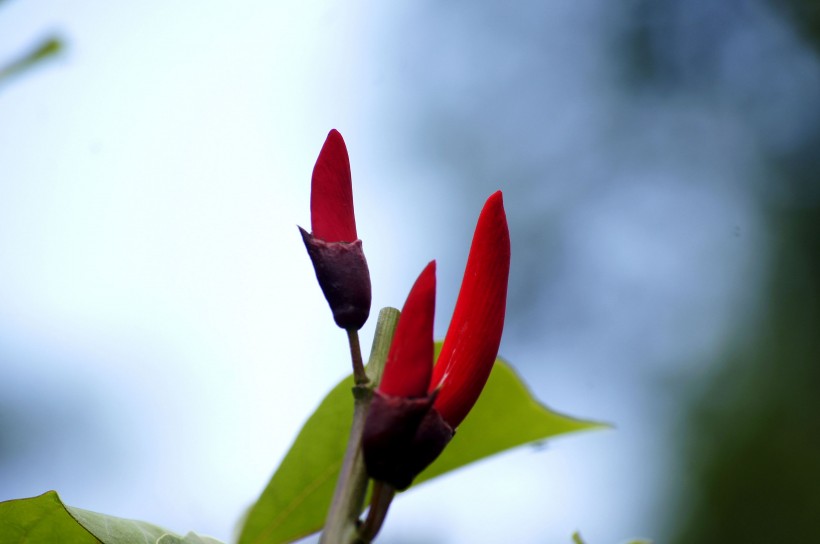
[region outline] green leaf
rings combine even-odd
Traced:
[[[586,544],[578,531],[577,531],[572,534],[572,540],[573,544]],[[634,539],[626,542],[623,544],[652,544],[652,540],[642,539]]]
[[[251,507],[241,532],[239,544],[270,544],[291,542],[321,529],[330,503],[341,464],[352,420],[353,405],[351,393],[352,378],[347,377],[331,391],[308,420],[255,505]],[[439,459],[418,477],[415,485],[478,460],[523,444],[540,441],[559,434],[597,428],[603,425],[564,416],[549,410],[533,398],[523,383],[507,363],[498,359],[479,401],[459,428],[454,438]]]
[[[0,544],[15,544],[27,542],[36,543],[44,543],[61,542],[67,544],[97,544],[101,542],[73,519],[60,500],[56,492],[50,491],[37,497],[7,501],[0,503]]]
[[[157,540],[156,544],[222,544],[217,540],[212,538],[199,535],[193,532],[189,532],[183,538],[169,533],[164,534],[161,538]]]
[[[569,417],[550,410],[534,398],[522,380],[504,360],[497,359],[489,379],[477,402],[457,431],[452,440],[438,459],[415,479],[414,486],[453,470],[482,459],[524,444],[539,442],[557,435],[578,431],[606,427],[602,424]]]
[[[239,539],[239,544],[290,542],[318,530],[323,524],[341,467],[348,436],[352,423],[353,405],[351,391],[352,377],[347,377],[330,392],[304,425],[293,444],[260,497],[248,514]]]
[[[184,537],[180,537],[164,529],[149,523],[110,516],[68,506],[63,503],[55,491],[49,491],[37,497],[0,502],[0,544],[101,544],[220,544],[217,540],[190,533]]]
[[[5,80],[26,71],[39,64],[43,61],[60,53],[63,48],[63,43],[58,37],[50,37],[38,43],[32,50],[25,53],[19,58],[9,63],[5,66],[0,66],[0,84],[4,83]]]

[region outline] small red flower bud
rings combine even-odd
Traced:
[[[440,387],[434,406],[448,424],[455,428],[461,423],[477,400],[488,378],[497,355],[503,330],[510,263],[510,237],[503,204],[502,193],[498,191],[489,197],[479,216],[467,262],[464,277],[451,322],[433,373],[431,391]]]
[[[353,205],[350,166],[345,143],[340,133],[334,129],[330,131],[313,170],[311,192],[311,223],[313,232],[309,234],[299,227],[321,288],[329,304],[337,325],[348,330],[358,330],[363,326],[369,316],[371,301],[371,287],[369,271],[362,248],[362,244],[357,235]]]
[[[381,383],[373,398],[365,425],[362,442],[365,463],[370,477],[385,482],[400,490],[407,488],[418,473],[437,457],[453,435],[453,431],[431,408],[435,396],[427,393],[432,373],[433,359],[433,326],[435,302],[435,260],[426,266],[413,286],[402,309],[387,359]]]
[[[401,313],[387,359],[385,369],[378,390],[386,395],[411,398],[426,397],[432,373],[434,352],[433,337],[433,326],[435,307],[436,277],[436,263],[432,260],[421,273],[410,292]]]

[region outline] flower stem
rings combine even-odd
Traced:
[[[319,544],[351,544],[358,541],[358,519],[363,507],[368,480],[363,461],[360,443],[365,421],[372,397],[373,390],[380,381],[400,311],[393,308],[383,308],[379,315],[368,365],[364,383],[359,383],[353,388],[354,404],[353,424],[339,477],[321,538]],[[354,343],[358,348],[358,334]],[[353,343],[351,339],[351,350],[353,353]]]
[[[359,539],[361,543],[369,544],[377,535],[386,517],[390,505],[395,495],[395,489],[390,485],[384,482],[374,480],[374,484],[370,507],[366,520],[359,530]]]
[[[354,380],[356,385],[367,385],[369,379],[366,372],[365,372],[358,333],[357,329],[347,329],[347,331],[353,369]]]

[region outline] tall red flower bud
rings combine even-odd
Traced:
[[[489,197],[480,214],[469,253],[464,276],[452,319],[433,373],[431,390],[440,389],[434,407],[448,424],[455,428],[461,423],[477,400],[488,378],[498,352],[504,323],[510,262],[510,240],[501,190]]]
[[[300,231],[312,262],[321,288],[329,304],[337,325],[348,330],[357,330],[363,326],[369,316],[371,301],[371,286],[368,266],[363,253],[361,241],[357,236],[353,203],[351,173],[347,150],[341,134],[334,129],[329,133],[320,153],[313,171],[311,190],[311,234],[300,227]]]
[[[332,129],[328,135],[313,170],[310,202],[312,235],[327,242],[353,242],[358,239],[355,220],[352,191],[352,178],[348,154],[344,140],[338,130]]]
[[[510,240],[501,192],[496,192],[487,200],[478,220],[454,314],[437,363],[431,373],[432,347],[432,326],[434,306],[434,263],[429,264],[413,287],[402,312],[388,357],[382,383],[375,394],[365,426],[362,444],[365,462],[370,477],[383,481],[400,490],[409,486],[418,474],[439,456],[477,400],[488,378],[497,354],[503,329],[510,261]]]

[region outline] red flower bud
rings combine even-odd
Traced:
[[[477,400],[488,378],[498,352],[503,329],[510,262],[510,239],[503,203],[502,194],[499,190],[488,198],[479,217],[468,258],[464,276],[452,319],[433,373],[431,390],[440,389],[434,407],[448,424],[455,428],[461,423]]]
[[[385,368],[378,390],[386,395],[411,398],[427,397],[432,372],[434,351],[433,342],[433,326],[435,307],[436,277],[436,263],[432,260],[422,272],[411,289],[401,313],[387,359]]]
[[[311,223],[313,232],[309,234],[299,227],[321,288],[330,306],[337,325],[348,330],[361,328],[369,316],[371,301],[371,286],[368,266],[363,253],[361,241],[357,237],[352,195],[352,185],[348,154],[341,134],[334,129],[330,131],[313,170],[311,192]]]
[[[328,135],[313,170],[310,202],[312,235],[326,242],[353,242],[358,239],[356,227],[352,193],[352,180],[348,154],[344,140],[338,130],[332,129]]]
[[[488,378],[497,354],[503,328],[510,261],[510,241],[501,193],[497,192],[488,199],[479,217],[454,314],[437,363],[431,372],[433,323],[435,288],[435,262],[429,263],[414,285],[403,308],[387,360],[382,382],[375,394],[365,425],[362,444],[365,463],[369,476],[387,483],[399,490],[409,487],[415,477],[438,457],[478,398]]]
[[[418,473],[434,460],[453,436],[453,431],[431,408],[435,396],[427,393],[433,368],[433,326],[435,302],[435,261],[431,261],[424,269],[410,291],[399,318],[380,385],[374,396],[365,425],[362,442],[365,463],[370,477],[388,483],[398,490],[407,488]]]

